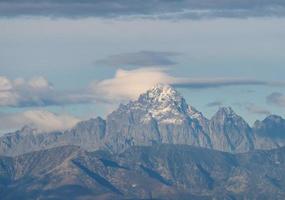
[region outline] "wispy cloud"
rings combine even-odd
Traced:
[[[276,92],[274,92],[272,93],[266,97],[266,99],[267,103],[282,107],[285,107],[285,95],[281,94],[283,93]]]
[[[257,79],[246,78],[240,77],[242,78],[230,77],[222,77],[218,78],[182,78],[178,79],[172,83],[173,86],[181,88],[192,88],[192,89],[196,88],[200,89],[205,88],[210,88],[225,87],[229,86],[246,85],[269,85],[273,84],[266,81],[255,80]]]
[[[186,18],[197,19],[208,17],[208,18],[219,17],[237,17],[242,18],[247,17],[270,16],[285,16],[285,4],[283,0],[268,1],[252,0],[238,0],[234,1],[226,0],[216,0],[213,4],[213,0],[186,0],[176,1],[154,0],[145,1],[137,0],[114,0],[104,1],[100,0],[96,1],[92,0],[77,1],[71,0],[64,0],[60,1],[54,0],[12,0],[0,0],[0,15],[10,17],[26,15],[36,15],[58,17],[89,17],[91,16],[104,18],[117,17],[125,17],[129,16],[140,17],[140,18],[145,17],[172,19]]]
[[[130,69],[131,68],[145,66],[143,67],[154,66],[164,66],[173,65],[177,63],[173,60],[173,58],[181,54],[174,52],[152,51],[138,51],[140,52],[129,53],[125,53],[114,55],[112,55],[104,59],[98,60],[96,61],[96,65],[100,65],[112,67],[122,68],[126,68]]]

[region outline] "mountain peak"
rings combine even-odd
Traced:
[[[281,116],[275,115],[270,115],[266,117],[263,121],[280,122],[284,120]]]
[[[186,119],[190,118],[194,118],[200,120],[204,120],[202,114],[193,107],[189,106],[188,105],[185,100],[179,92],[172,87],[168,85],[158,84],[151,88],[147,91],[139,96],[138,100],[132,101],[125,105],[120,105],[119,110],[117,111],[124,112],[128,112],[132,111],[136,112],[145,113],[145,117],[142,121],[146,122],[153,118],[163,123],[182,123]]]
[[[235,116],[236,114],[231,107],[223,107],[219,108],[219,109],[216,114],[216,115],[229,116]]]
[[[140,95],[139,100],[139,101],[143,101],[145,102],[146,100],[152,102],[152,103],[157,102],[158,104],[158,102],[175,101],[182,101],[183,99],[183,98],[178,91],[177,91],[172,87],[168,85],[162,84],[158,84],[156,85],[147,91],[145,93]]]
[[[255,131],[259,136],[266,137],[270,138],[274,140],[277,139],[281,139],[285,138],[284,129],[285,131],[285,121],[281,116],[275,115],[269,115],[263,120],[262,121],[258,120],[254,123],[254,129]],[[281,145],[283,146],[282,143]]]
[[[218,119],[220,122],[220,120],[224,121],[228,119],[242,120],[242,118],[234,112],[234,110],[230,107],[221,107],[212,118],[213,119]]]
[[[132,107],[133,106],[135,106],[135,108],[139,107],[148,112],[154,118],[159,120],[160,121],[180,121],[180,120],[182,116],[186,116],[188,112],[188,106],[185,100],[180,94],[180,93],[173,88],[171,86],[167,85],[158,84],[144,93],[140,95],[139,99],[133,103]]]
[[[267,116],[264,120],[260,121],[260,120],[255,121],[254,126],[256,128],[269,127],[267,126],[277,127],[283,124],[285,125],[285,121],[281,116],[275,115],[271,115]]]

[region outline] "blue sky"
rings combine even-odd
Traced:
[[[179,2],[173,8],[167,4],[160,3],[164,10],[147,6],[135,7],[130,3],[121,10],[106,4],[94,5],[87,9],[83,3],[77,13],[72,10],[77,6],[62,0],[64,10],[58,11],[53,1],[49,1],[50,7],[40,3],[35,5],[19,3],[11,4],[7,1],[0,1],[0,10],[4,10],[0,16],[0,78],[0,114],[2,131],[17,128],[26,123],[36,123],[31,116],[35,110],[36,116],[42,111],[41,117],[45,118],[47,111],[53,112],[47,116],[63,123],[62,115],[74,122],[99,115],[104,117],[120,103],[135,98],[138,94],[157,81],[172,84],[180,91],[189,103],[210,118],[220,106],[232,106],[236,112],[252,123],[257,119],[262,119],[270,113],[285,116],[285,84],[284,80],[285,68],[285,29],[284,6],[282,2],[276,1],[271,4],[258,5],[254,0],[250,5],[241,0],[239,5],[224,5],[221,0],[214,9],[205,2],[202,7],[192,0]],[[181,7],[186,6],[190,3],[195,9],[185,12]],[[41,12],[33,10],[36,5]],[[122,1],[113,1],[119,5]],[[96,10],[101,5],[102,9]]]

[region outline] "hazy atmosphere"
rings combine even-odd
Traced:
[[[121,200],[125,199],[198,200],[285,200],[285,192],[285,0],[0,0],[0,200]]]

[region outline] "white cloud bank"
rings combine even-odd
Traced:
[[[39,107],[53,105],[63,105],[70,104],[91,102],[94,96],[90,95],[84,91],[74,91],[70,92],[56,90],[53,86],[48,80],[41,76],[32,78],[27,80],[20,78],[13,80],[11,80],[6,77],[0,76],[0,106],[19,107]]]
[[[138,97],[142,93],[153,86],[160,83],[165,84],[169,84],[174,82],[175,78],[167,74],[164,69],[154,68],[139,68],[141,69],[128,70],[118,69],[114,77],[115,78],[108,79],[101,81],[97,82],[93,82],[90,86],[92,92],[100,96],[106,100],[113,101],[117,101],[129,99],[134,99]]]
[[[100,81],[94,82],[90,85],[90,89],[91,93],[95,94],[97,98],[102,100],[109,101],[119,101],[133,99],[137,98],[140,94],[157,84],[168,84],[176,87],[193,89],[197,88],[201,89],[206,88],[222,87],[238,85],[266,85],[271,84],[264,81],[259,81],[254,79],[240,78],[223,77],[219,78],[195,78],[175,77],[168,74],[166,69],[160,68],[137,68],[139,69],[128,70],[118,69],[114,77]]]
[[[45,78],[41,77],[36,77],[29,80],[25,80],[21,78],[19,79],[14,80],[10,80],[4,76],[0,77],[0,106],[14,106],[14,107],[22,105],[37,104],[39,105],[44,104],[44,101],[48,100],[44,97],[48,94],[50,94],[54,91],[52,86]]]
[[[25,126],[27,125],[31,127],[36,129],[38,132],[42,132],[59,131],[71,128],[72,127],[81,120],[79,120],[79,119],[69,115],[65,114],[57,114],[43,110],[32,110],[24,112],[9,114],[0,114],[0,133],[5,133],[9,131],[12,131],[20,129]]]

